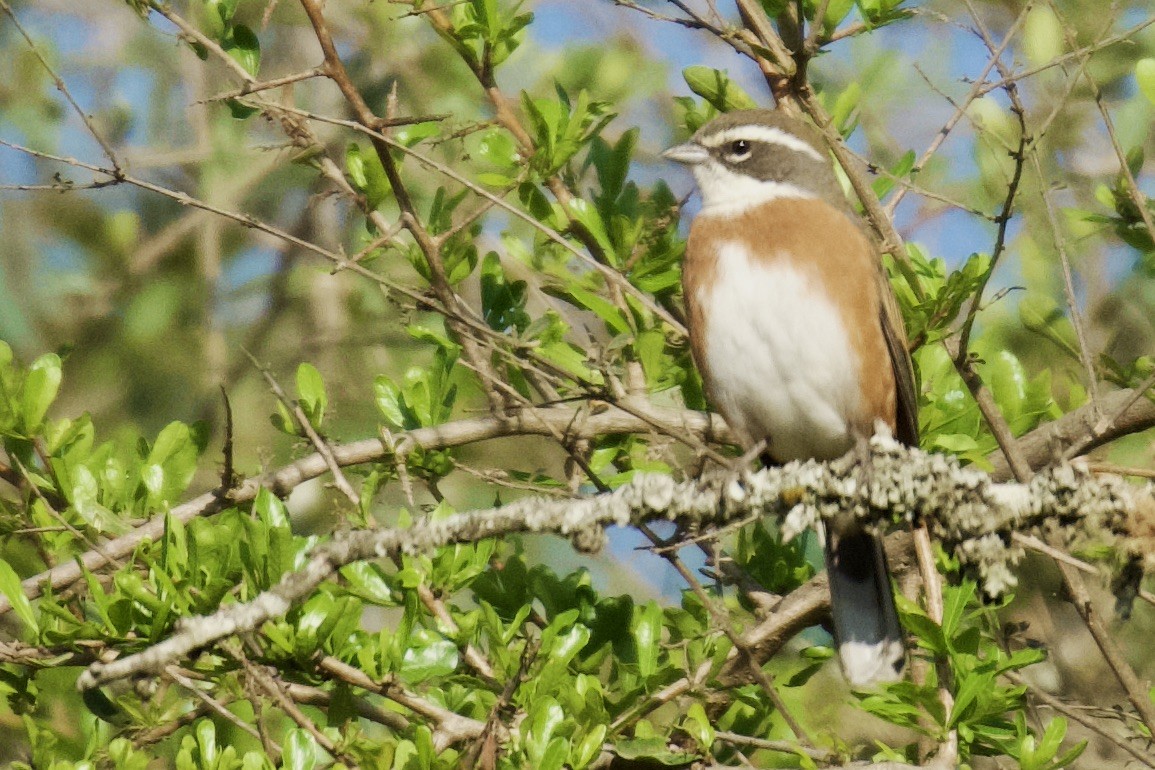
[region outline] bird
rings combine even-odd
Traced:
[[[662,155],[691,169],[702,203],[690,226],[683,262],[683,291],[691,351],[711,405],[719,411],[747,449],[758,450],[767,461],[830,460],[864,447],[874,433],[885,432],[907,445],[918,445],[914,374],[901,316],[875,243],[844,194],[819,131],[811,125],[774,109],[725,112],[699,129],[688,142],[667,149]],[[823,544],[829,577],[834,638],[845,680],[857,688],[900,679],[905,663],[905,647],[881,539],[848,514],[824,524]]]

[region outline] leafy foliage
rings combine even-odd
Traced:
[[[414,526],[527,493],[579,495],[614,488],[640,472],[693,473],[728,451],[713,436],[658,425],[588,436],[582,420],[612,405],[628,414],[636,399],[682,411],[708,408],[681,328],[682,185],[658,180],[653,152],[721,113],[765,102],[745,57],[684,66],[676,92],[666,93],[666,63],[636,37],[667,28],[657,3],[584,4],[567,10],[518,0],[428,0],[324,8],[319,29],[292,4],[200,0],[98,4],[70,11],[87,31],[120,22],[131,36],[116,63],[131,99],[110,100],[101,92],[107,75],[75,57],[60,34],[1,34],[0,136],[32,170],[0,165],[18,186],[47,185],[30,204],[0,199],[13,274],[0,284],[0,592],[10,607],[0,644],[0,759],[16,767],[408,769],[718,765],[811,767],[852,757],[919,761],[922,738],[941,746],[956,736],[961,765],[979,767],[986,757],[1036,770],[1073,766],[1086,738],[1061,715],[1039,717],[1019,676],[1048,658],[1039,646],[1008,637],[1003,621],[1028,612],[1010,598],[989,606],[940,554],[950,579],[941,623],[910,599],[901,608],[922,677],[848,695],[838,682],[828,636],[819,626],[793,635],[765,659],[737,645],[777,598],[803,593],[822,564],[811,537],[784,542],[772,522],[729,533],[649,533],[681,570],[675,588],[661,591],[620,564],[587,560],[539,537],[459,543],[431,552],[350,564],[255,631],[152,673],[130,687],[74,692],[82,667],[148,649],[182,630],[182,620],[263,597],[343,528]],[[962,368],[970,366],[1017,437],[1079,408],[1106,385],[1147,388],[1152,370],[1152,218],[1144,127],[1155,103],[1155,57],[1143,30],[1104,30],[1095,10],[1072,2],[1038,6],[1012,27],[1010,51],[1029,60],[1031,116],[968,88],[949,92],[967,151],[921,152],[915,139],[938,100],[913,73],[905,45],[987,33],[980,17],[939,19],[910,0],[760,1],[784,46],[794,47],[789,77],[768,72],[773,55],[744,16],[680,18],[697,45],[713,36],[760,60],[775,89],[808,96],[871,165],[865,188],[908,207],[895,209],[906,236],[888,266],[918,369],[922,445],[984,467],[999,446]],[[548,41],[584,11],[647,25],[582,47]],[[1121,163],[1092,175],[1084,137],[1106,92]],[[78,579],[31,589],[22,582],[57,565],[82,564]],[[336,493],[304,482],[347,462],[320,451],[341,447],[359,459],[342,468]],[[274,362],[269,376],[291,372],[274,399],[243,355]],[[956,84],[947,56],[924,55],[920,75]],[[163,525],[120,555],[97,559],[148,520]],[[68,112],[56,76],[96,109]],[[574,407],[571,425],[556,431],[540,415]],[[315,60],[318,39],[332,38],[340,62]],[[870,726],[871,742],[853,740],[842,721]],[[1111,340],[1090,357],[1080,330]],[[165,171],[131,149],[150,140]],[[1078,285],[1055,266],[1072,253]],[[975,323],[962,356],[947,351]],[[28,21],[33,9],[17,3],[10,17]]]

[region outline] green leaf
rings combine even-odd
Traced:
[[[383,606],[396,606],[399,602],[398,598],[390,585],[380,566],[374,563],[365,561],[358,561],[343,567],[339,572],[346,581],[351,592],[367,601]]]
[[[651,386],[656,388],[663,373],[663,364],[665,360],[666,341],[665,334],[659,329],[648,329],[638,333],[635,347],[639,361],[642,365],[647,381]]]
[[[564,286],[545,285],[542,290],[548,294],[568,301],[572,304],[590,311],[603,321],[613,335],[627,334],[630,330],[629,325],[621,310],[611,302],[600,295],[580,287],[575,279]]]
[[[525,739],[529,756],[532,761],[535,768],[545,755],[552,740],[554,731],[565,720],[565,713],[556,700],[550,696],[546,696],[540,701],[534,704],[529,731]]]
[[[700,96],[719,111],[726,112],[742,109],[754,109],[758,107],[757,103],[736,84],[729,77],[725,71],[698,65],[685,68],[682,73],[684,79],[691,91]]]
[[[496,252],[488,252],[482,262],[480,277],[481,300],[483,316],[491,328],[500,331],[518,330],[522,331],[529,325],[531,318],[525,310],[528,285],[523,280],[508,281],[504,268]]]
[[[838,129],[845,138],[852,133],[858,122],[855,116],[862,94],[862,87],[856,79],[850,83],[838,96],[831,111],[831,121]],[[853,0],[842,0],[848,12]],[[839,4],[838,0],[834,0],[831,4],[831,8]]]
[[[300,406],[314,428],[320,429],[327,406],[327,396],[322,378],[319,372],[311,363],[301,363],[298,367],[296,374],[296,382]]]
[[[276,411],[270,415],[270,421],[276,429],[290,436],[296,436],[300,433],[296,419],[291,411],[282,403],[279,400],[276,405]]]
[[[213,766],[217,759],[217,749],[215,729],[214,723],[209,719],[202,719],[197,721],[194,731],[195,735],[195,742],[202,764],[206,766]]]
[[[189,425],[174,421],[162,429],[144,461],[141,472],[143,482],[149,493],[150,504],[155,505],[175,499],[190,483],[196,470],[198,448]]]
[[[407,421],[403,405],[401,389],[388,376],[381,374],[374,381],[373,387],[376,405],[386,420],[394,426],[401,428],[406,427]]]
[[[281,767],[285,770],[312,770],[317,764],[319,748],[314,737],[302,728],[293,728],[287,732],[282,743],[282,763]]]
[[[1143,58],[1136,62],[1135,69],[1136,80],[1140,91],[1152,104],[1155,104],[1155,58]]]
[[[242,24],[232,26],[232,33],[229,40],[224,43],[223,48],[233,58],[251,75],[256,77],[260,68],[261,54],[259,40],[253,30]]]
[[[559,737],[555,737],[548,744],[544,752],[534,765],[534,767],[544,770],[562,770],[568,757],[569,749],[567,741],[563,738]]]
[[[567,663],[585,647],[591,638],[592,632],[588,627],[579,623],[574,625],[565,634],[558,636],[555,645],[550,649],[551,661],[556,661],[562,663]]]
[[[30,436],[39,430],[49,407],[56,398],[62,379],[62,367],[60,357],[53,353],[40,356],[33,362],[25,379],[22,395],[21,412],[24,429]]]
[[[973,581],[966,580],[956,587],[949,587],[944,596],[943,619],[941,626],[944,634],[948,639],[952,637],[959,631],[962,618],[969,603],[975,599],[976,593],[976,587]]]
[[[614,245],[606,228],[606,224],[597,208],[582,198],[574,198],[569,205],[569,209],[574,218],[578,222],[591,234],[611,265],[619,268],[620,264]]]
[[[357,143],[351,141],[346,148],[346,169],[351,183],[357,190],[365,195],[369,208],[375,209],[391,195],[391,188],[379,158],[373,150],[363,151]]]
[[[1031,65],[1041,65],[1058,57],[1063,53],[1065,48],[1062,24],[1052,9],[1045,6],[1034,6],[1027,15],[1021,36],[1022,42],[1022,50]]]
[[[875,181],[872,186],[877,197],[885,197],[899,180],[904,180],[913,168],[916,158],[914,150],[908,150],[889,171],[888,175],[882,177]]]
[[[458,668],[459,652],[456,645],[450,640],[438,638],[428,643],[406,649],[403,655],[401,667],[399,673],[402,678],[411,683],[419,683],[435,677],[450,675]]]
[[[827,7],[822,23],[824,31],[828,34],[832,33],[837,27],[846,17],[854,5],[854,0],[831,0]]]
[[[584,737],[571,753],[571,760],[576,770],[582,770],[600,756],[607,732],[607,724],[596,724]]]
[[[667,745],[667,741],[660,737],[641,737],[631,739],[617,740],[614,745],[614,753],[624,759],[642,759],[668,766],[687,766],[698,757],[693,754],[670,751]]]
[[[695,701],[690,706],[681,724],[682,728],[691,736],[704,751],[709,751],[715,741],[715,730],[701,702]]]
[[[284,503],[266,487],[262,486],[258,491],[253,504],[253,513],[270,528],[288,528],[291,524],[287,508]]]
[[[651,676],[657,671],[660,652],[662,611],[657,602],[651,601],[635,611],[635,616],[632,630],[636,648],[639,673],[644,679]]]
[[[23,592],[20,578],[7,561],[0,559],[0,592],[8,599],[13,610],[23,623],[34,635],[39,633],[39,627],[36,616],[30,601]]]
[[[260,112],[259,108],[247,105],[236,99],[227,99],[225,103],[229,110],[232,117],[237,120],[245,120]]]
[[[616,200],[621,194],[629,167],[631,158],[640,133],[639,128],[635,127],[624,132],[616,144],[612,146],[600,138],[595,141],[591,148],[591,159],[594,164],[601,189],[601,197],[609,201]]]
[[[399,127],[394,130],[393,138],[399,143],[407,147],[413,147],[426,139],[439,135],[442,125],[437,121],[427,121]]]
[[[215,8],[222,22],[228,23],[232,18],[239,4],[240,0],[209,0],[209,6]]]

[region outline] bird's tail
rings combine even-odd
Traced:
[[[879,682],[898,680],[905,663],[903,633],[899,623],[884,550],[879,537],[858,527],[845,528],[828,525],[825,541],[825,554],[829,577],[835,640],[845,677],[852,686],[863,687]]]

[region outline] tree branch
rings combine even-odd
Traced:
[[[171,637],[139,653],[112,662],[92,664],[77,682],[81,689],[92,689],[126,677],[162,670],[164,666],[227,637],[256,630],[266,621],[281,616],[347,563],[393,555],[422,553],[447,544],[471,542],[514,533],[550,533],[565,536],[580,544],[600,541],[602,529],[664,519],[691,528],[715,527],[749,515],[781,517],[786,536],[796,535],[821,519],[852,514],[867,522],[924,517],[935,535],[964,565],[978,573],[988,594],[995,595],[1016,584],[1012,569],[1022,554],[1021,546],[1009,545],[1010,533],[1037,530],[1074,539],[1089,533],[1098,538],[1123,538],[1133,516],[1147,523],[1155,506],[1151,486],[1135,487],[1112,477],[1099,478],[1068,465],[1039,473],[1027,484],[994,484],[986,474],[960,466],[953,457],[927,454],[876,436],[866,484],[850,470],[859,462],[856,452],[830,463],[798,462],[745,475],[719,473],[680,483],[666,475],[646,474],[608,494],[577,500],[526,498],[501,507],[418,522],[408,529],[346,531],[318,547],[301,570],[285,575],[279,583],[250,602],[228,606],[214,614],[182,620]]]

